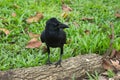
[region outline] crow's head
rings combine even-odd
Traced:
[[[68,28],[68,26],[67,25],[62,23],[55,18],[50,18],[46,23],[46,28],[55,30],[58,29],[63,28],[61,29]]]

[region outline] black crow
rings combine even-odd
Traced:
[[[62,57],[63,53],[63,47],[66,42],[66,34],[63,30],[64,28],[68,28],[68,26],[62,23],[55,18],[50,18],[46,23],[45,30],[42,32],[41,37],[41,41],[45,43],[46,43],[48,54],[48,59],[47,64],[51,65],[49,64],[51,64],[50,59],[50,47],[55,48],[59,47],[61,50],[60,54],[60,58],[56,64],[55,62],[56,68],[59,64],[61,66]]]

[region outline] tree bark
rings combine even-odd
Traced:
[[[76,80],[81,80],[80,78],[86,74],[86,72],[88,72],[92,73],[96,71],[98,72],[98,73],[103,71],[102,64],[102,57],[96,54],[89,54],[85,55],[79,55],[75,57],[72,57],[68,59],[62,61],[62,67],[56,67],[55,69],[55,65],[51,65],[51,66],[46,65],[35,67],[26,68],[16,69],[5,71],[1,71],[0,74],[0,80],[72,80],[74,78]]]

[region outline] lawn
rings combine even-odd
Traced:
[[[100,55],[104,54],[109,47],[110,41],[109,35],[111,35],[111,30],[110,23],[112,22],[114,26],[115,37],[114,41],[113,46],[115,49],[120,50],[120,19],[115,16],[116,12],[120,13],[120,1],[118,0],[64,0],[63,2],[67,5],[73,10],[66,14],[69,15],[65,18],[64,18],[60,15],[64,13],[64,10],[62,10],[62,0],[0,0],[0,28],[4,28],[10,31],[10,35],[5,35],[1,30],[0,33],[0,50],[1,48],[0,55],[0,70],[5,70],[17,68],[28,67],[36,66],[40,66],[46,63],[47,59],[47,53],[45,53],[44,48],[45,44],[43,44],[38,48],[30,49],[32,48],[26,48],[27,43],[30,41],[30,36],[29,36],[27,32],[32,32],[32,33],[39,34],[44,30],[46,21],[51,17],[55,17],[62,22],[68,24],[70,28],[65,30],[67,34],[67,44],[65,44],[64,48],[64,52],[63,59],[64,59],[81,54],[88,54],[93,53],[100,54]],[[40,12],[44,15],[43,19],[39,20],[38,22],[34,22],[30,24],[26,23],[26,19],[36,14],[36,12]],[[59,49],[51,49],[51,55],[50,57],[52,62],[54,62],[58,60],[60,51]],[[93,20],[87,20],[84,18],[89,18]],[[11,14],[15,13],[15,16]]]

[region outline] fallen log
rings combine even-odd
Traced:
[[[75,57],[72,57],[68,59],[62,61],[62,67],[56,67],[55,69],[55,65],[51,65],[51,66],[46,65],[35,67],[26,68],[14,69],[6,71],[0,71],[0,80],[72,80],[73,77],[76,80],[81,80],[80,78],[86,74],[86,72],[90,72],[92,73],[96,71],[98,72],[98,73],[103,71],[102,64],[102,57],[96,54],[88,54],[86,55],[79,55]]]

